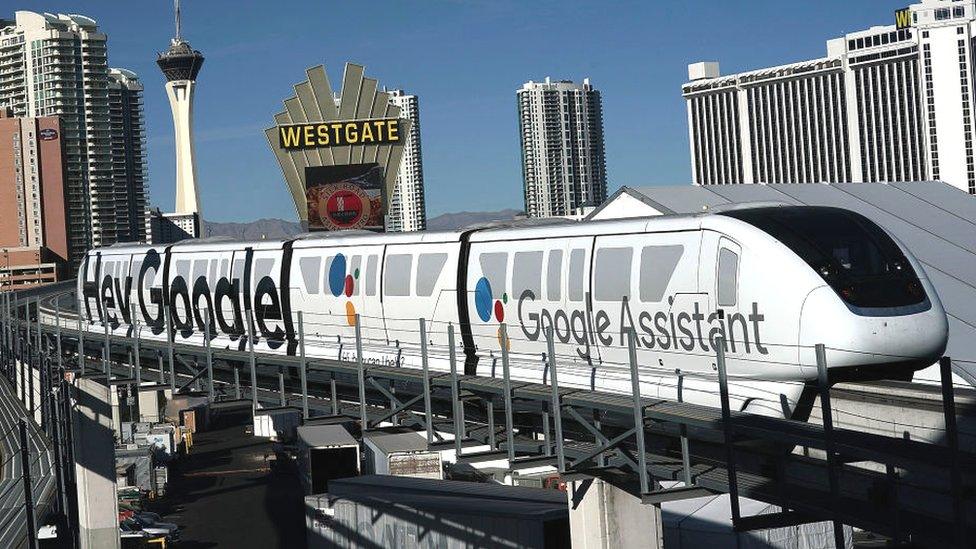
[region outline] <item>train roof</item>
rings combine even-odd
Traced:
[[[726,216],[718,216],[716,211],[690,214],[677,214],[605,220],[575,221],[566,220],[554,221],[524,220],[491,224],[456,230],[394,233],[375,233],[367,231],[350,231],[306,233],[287,239],[249,241],[237,240],[223,237],[189,240],[167,245],[143,245],[119,244],[96,250],[107,255],[140,253],[148,248],[163,249],[168,248],[175,252],[215,252],[239,250],[246,246],[256,250],[279,250],[284,242],[292,241],[294,249],[303,249],[338,246],[459,242],[465,232],[471,232],[470,241],[474,242],[579,236],[594,236],[638,232],[664,232],[698,230],[704,225],[714,226],[741,223]]]

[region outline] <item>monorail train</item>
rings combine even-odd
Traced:
[[[366,363],[420,366],[420,319],[425,318],[431,369],[448,369],[448,324],[455,326],[457,359],[466,374],[502,376],[500,323],[507,324],[512,379],[544,383],[547,377],[547,329],[551,327],[560,386],[631,392],[627,336],[634,333],[642,395],[717,406],[716,345],[723,338],[734,407],[768,415],[797,417],[804,386],[817,375],[814,345],[824,344],[832,379],[903,378],[936,361],[947,342],[947,319],[937,294],[914,257],[875,223],[855,212],[826,207],[766,206],[698,214],[576,223],[510,225],[458,231],[385,234],[350,232],[308,234],[291,240],[247,242],[200,240],[165,246],[121,245],[90,251],[79,274],[79,307],[91,330],[126,334],[139,325],[142,336],[200,344],[208,330],[214,347],[246,348],[249,332],[258,352],[297,354],[300,323],[307,356],[354,359],[357,320]]]

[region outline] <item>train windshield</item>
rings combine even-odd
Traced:
[[[863,308],[898,307],[916,305],[925,301],[925,295],[916,273],[898,246],[887,233],[867,218],[852,211],[835,208],[834,207],[783,207],[747,209],[722,212],[724,215],[742,220],[766,232],[787,246],[808,264],[850,305]]]

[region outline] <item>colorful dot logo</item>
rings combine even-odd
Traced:
[[[334,297],[339,297],[344,294],[346,298],[350,298],[353,293],[356,281],[359,277],[359,271],[358,267],[352,274],[347,274],[347,260],[343,254],[337,254],[333,259],[330,266],[328,274],[328,282],[330,291]],[[356,310],[352,301],[347,301],[345,305],[346,319],[349,326],[354,326],[356,322]]]
[[[483,322],[489,322],[493,312],[497,322],[504,322],[504,304],[507,303],[507,293],[503,295],[501,300],[493,300],[493,296],[490,283],[486,277],[481,277],[476,285],[475,292],[475,303],[477,312],[479,317]]]

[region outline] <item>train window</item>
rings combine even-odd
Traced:
[[[353,276],[355,281],[352,288],[352,295],[360,295],[361,275],[363,274],[360,272],[362,259],[361,255],[356,255],[351,257],[350,264],[349,273]]]
[[[610,247],[597,250],[594,280],[594,298],[603,301],[620,301],[625,297],[630,298],[630,280],[633,249],[629,247]]]
[[[274,265],[274,259],[268,258],[262,258],[256,260],[254,263],[254,271],[253,280],[257,282],[271,275]]]
[[[144,291],[148,291],[155,283],[158,276],[161,271],[161,268],[151,268],[147,270],[147,273],[143,281],[142,287]],[[141,271],[141,265],[140,268]]]
[[[737,278],[738,272],[738,254],[726,248],[721,248],[719,253],[718,270],[718,296],[717,301],[719,306],[732,306],[736,305]]]
[[[330,276],[332,264],[336,256],[328,256],[324,262],[324,267],[322,273],[322,286],[323,292],[327,294],[331,291],[330,282]]]
[[[192,280],[187,281],[189,287],[192,291],[192,289],[198,279],[206,277],[208,264],[208,260],[197,260],[193,262],[193,267]]]
[[[378,256],[376,255],[370,255],[367,260],[367,265],[365,275],[365,295],[370,296],[376,296],[376,275]]]
[[[561,297],[561,288],[562,258],[563,254],[562,250],[553,250],[549,252],[547,270],[546,294],[549,301],[559,301]]]
[[[514,254],[512,284],[513,288],[513,298],[518,299],[527,291],[531,291],[535,299],[541,298],[541,287],[543,256],[543,252],[539,251],[533,251],[531,252],[518,252]]]
[[[585,249],[575,249],[571,251],[568,283],[569,289],[568,297],[570,301],[583,301],[584,297],[585,265]]]
[[[299,266],[305,286],[305,290],[307,294],[314,295],[319,293],[319,278],[321,262],[319,257],[303,257],[299,259]]]
[[[647,246],[643,248],[641,254],[639,292],[640,300],[644,302],[660,302],[664,296],[675,269],[683,253],[683,246],[679,245],[669,246]]]
[[[208,279],[211,289],[214,289],[218,276],[219,260],[215,259],[210,261]]]
[[[479,261],[482,271],[482,275],[487,279],[492,290],[492,297],[496,299],[501,299],[506,292],[507,264],[508,254],[505,252],[495,252],[493,253],[482,253],[479,257]]]
[[[244,267],[245,262],[244,259],[234,259],[233,264],[232,279],[241,280],[243,279]]]
[[[756,208],[728,211],[721,214],[742,220],[764,231],[785,245],[804,261],[846,302],[855,307],[899,307],[925,303],[926,297],[916,273],[899,247],[885,231],[871,220],[855,212],[838,208],[806,206],[798,207]]]
[[[139,259],[132,261],[132,267],[130,272],[133,279],[133,289],[137,289],[138,287],[142,264],[142,259]]]
[[[440,275],[447,260],[447,253],[437,253],[435,254],[421,254],[418,259],[416,289],[416,295],[421,296],[431,296],[433,292]]]
[[[411,269],[413,256],[409,254],[395,254],[387,256],[384,271],[383,289],[384,295],[391,296],[410,296]]]
[[[180,260],[176,262],[176,275],[181,277],[185,280],[189,279],[191,265],[189,260]]]

